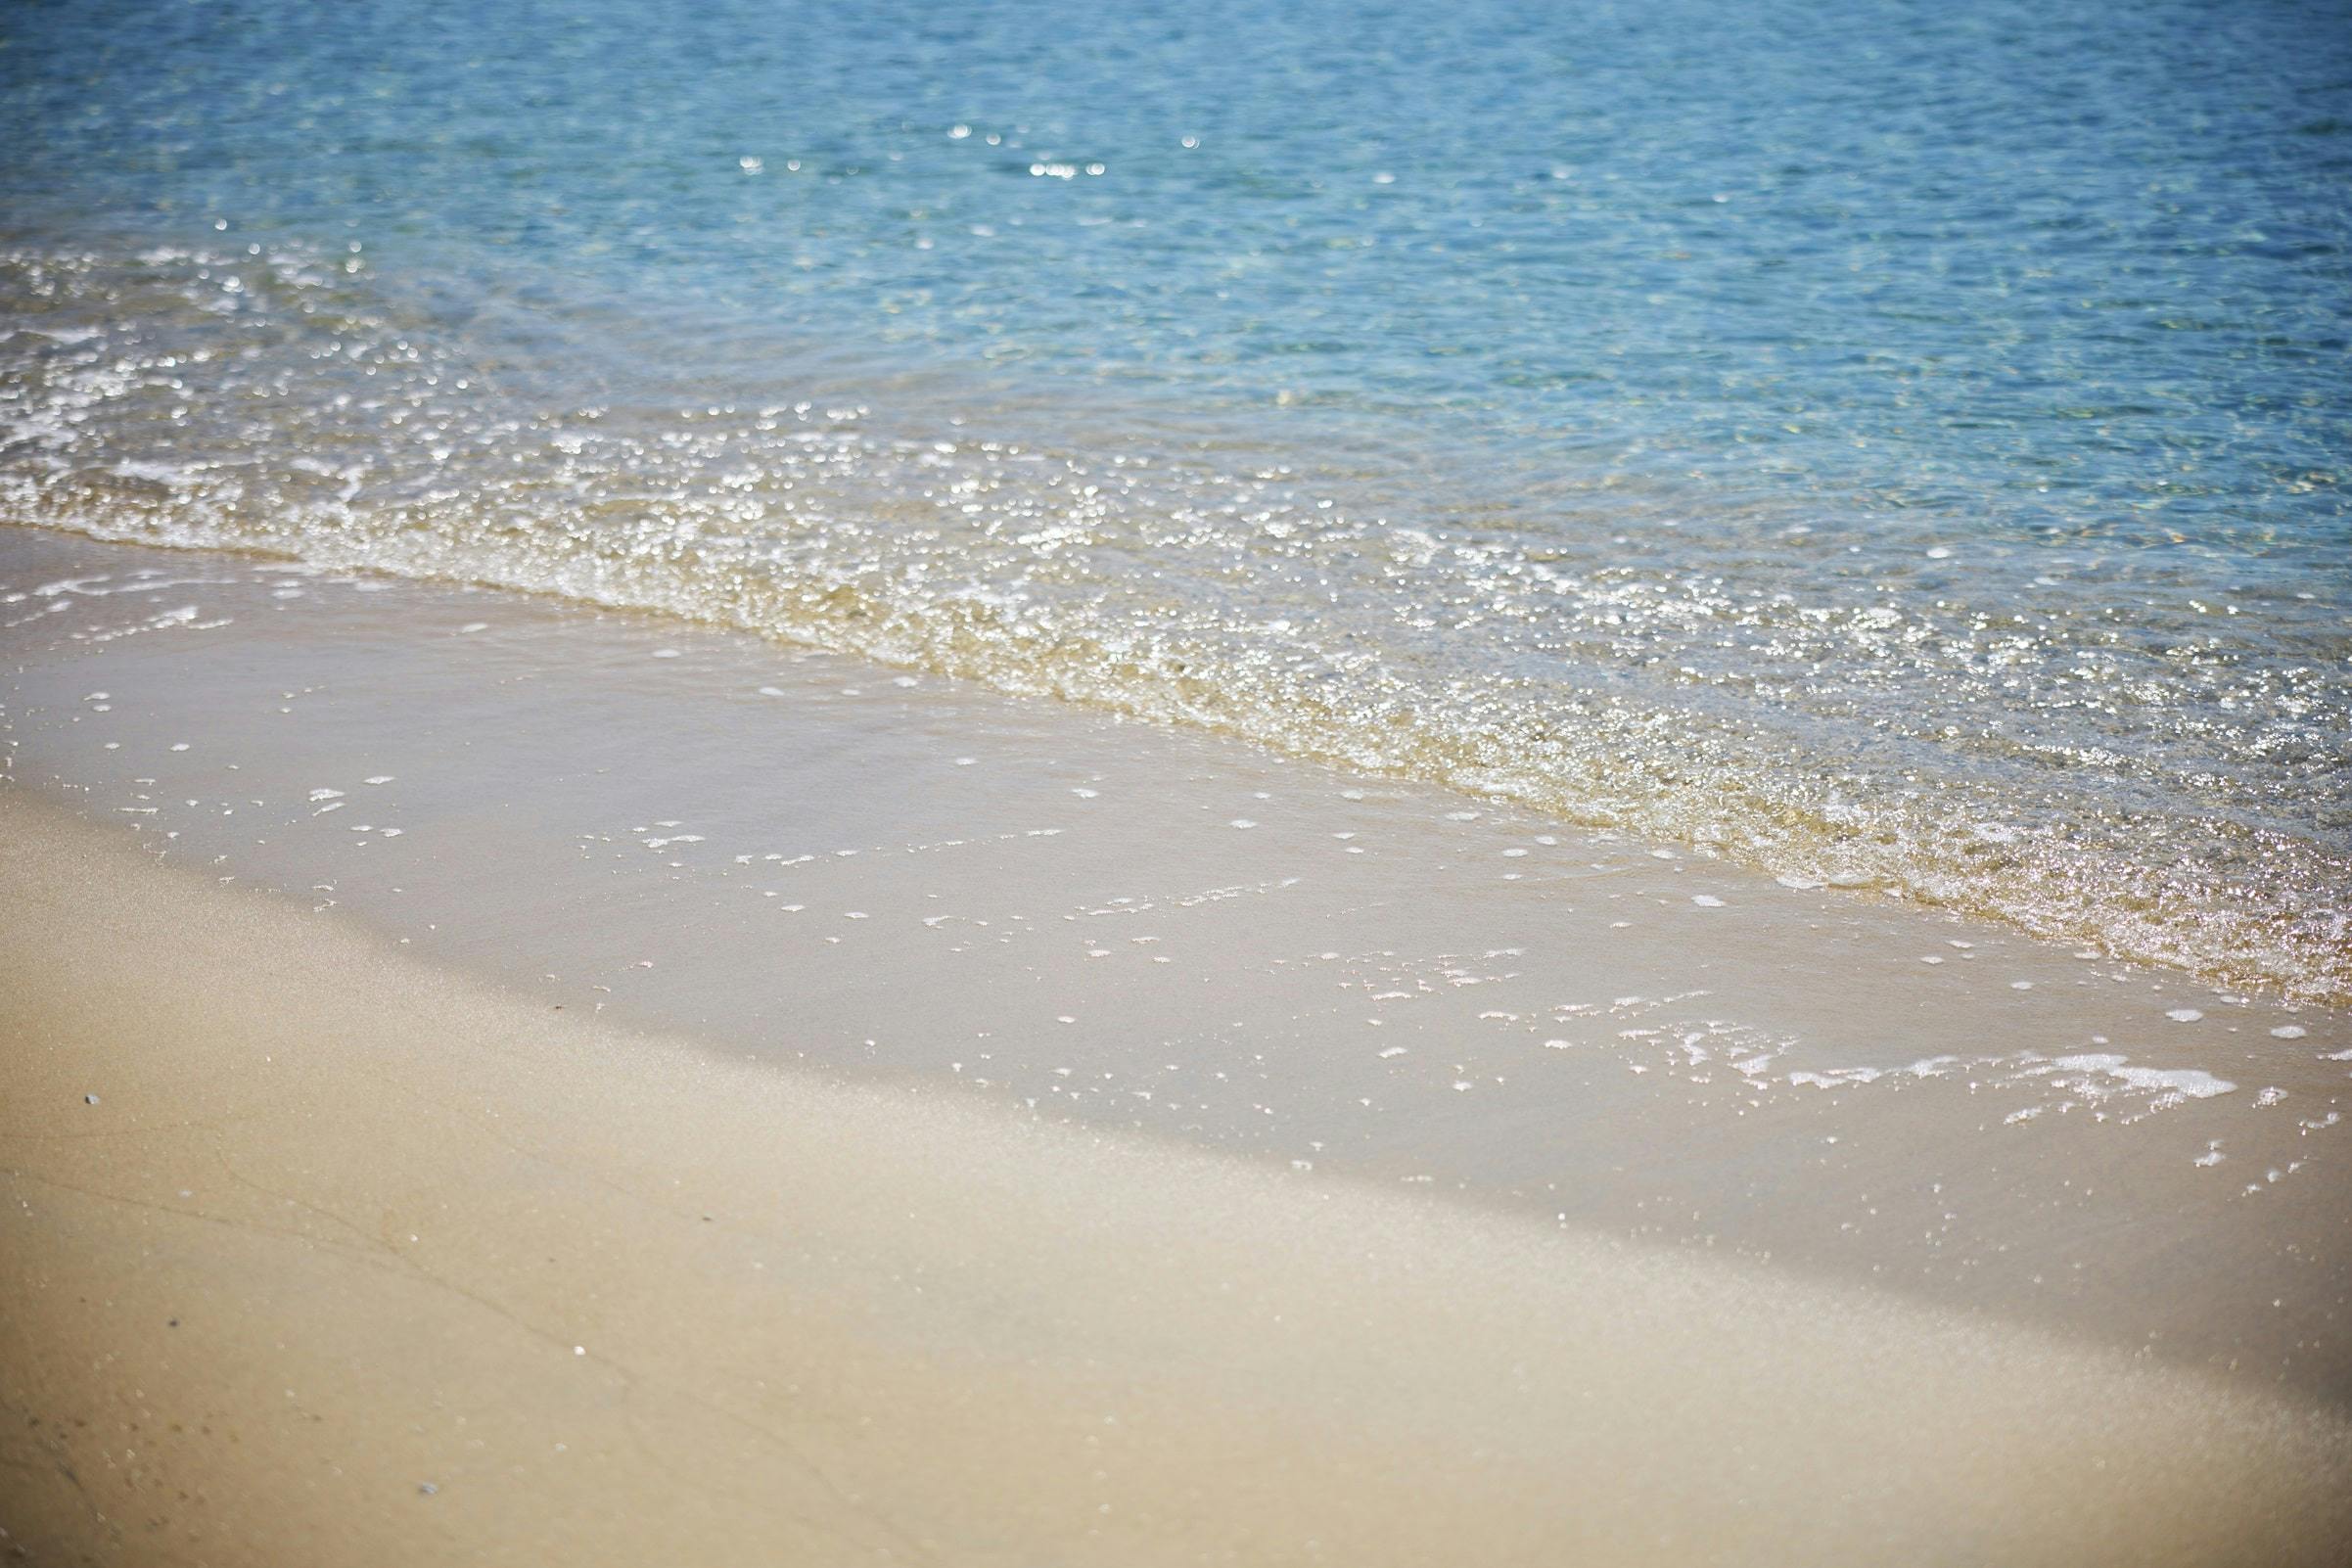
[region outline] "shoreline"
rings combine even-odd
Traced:
[[[1728,1261],[1636,1247],[1016,1117],[937,1094],[840,1085],[630,1035],[434,970],[287,901],[206,884],[15,790],[0,793],[0,870],[20,917],[0,924],[9,1068],[6,1389],[11,1538],[44,1560],[348,1563],[567,1558],[844,1561],[1412,1561],[1448,1551],[1490,1561],[1867,1561],[1976,1543],[2007,1562],[2321,1562],[2352,1537],[2352,1429],[2338,1413],[2003,1326],[1787,1280]]]
[[[135,833],[162,860],[348,919],[408,953],[499,991],[733,1056],[850,1081],[950,1092],[1055,1124],[1162,1140],[1544,1223],[1713,1252],[2352,1406],[2352,1016],[2204,989],[1939,912],[1787,887],[1720,861],[1174,733],[690,626],[503,594],[8,531],[0,548],[0,776]]]
[[[2329,1562],[2352,1540],[2352,1213],[2338,1139],[2352,1020],[2067,952],[1931,910],[1872,905],[1511,810],[696,627],[469,589],[0,530],[0,1526],[45,1560],[358,1564],[442,1560],[1121,1562],[1877,1562],[1968,1549],[2013,1562]]]

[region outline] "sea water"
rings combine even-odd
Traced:
[[[1917,899],[2293,999],[2352,999],[2352,525],[2343,488],[2352,428],[2352,26],[2336,5],[1594,4],[781,5],[96,4],[13,7],[0,34],[0,521],[511,585],[652,609],[1186,725],[1738,858],[1786,880]]]

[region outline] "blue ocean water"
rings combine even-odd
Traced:
[[[2352,997],[2352,13],[2340,4],[1356,4],[1034,5],[543,3],[89,4],[0,12],[0,519],[506,582],[684,613],[1532,802],[1571,819],[1707,846],[1780,874],[1951,904],[2230,983]]]

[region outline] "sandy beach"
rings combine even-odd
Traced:
[[[1463,808],[1449,798],[680,626],[526,599],[16,532],[5,535],[8,783],[0,793],[0,1161],[9,1194],[0,1257],[0,1524],[34,1562],[365,1564],[438,1561],[1151,1562],[2330,1562],[2352,1536],[2352,1430],[2343,1413],[2343,1177],[2325,1130],[2345,1042],[2335,1014],[2214,996],[1920,910],[1788,889],[1721,865]]]
[[[1860,1293],[1819,1290],[1713,1260],[1611,1243],[984,1112],[944,1096],[832,1086],[480,991],[283,902],[156,868],[134,847],[11,793],[4,800],[7,1241],[0,1363],[10,1541],[39,1562],[361,1564],[438,1561],[1393,1562],[2324,1562],[2345,1540],[2352,1425],[2320,1407]]]
[[[2331,0],[2193,5],[1246,0],[1164,4],[357,0],[328,7],[71,0],[0,14],[0,1568],[671,1567],[2337,1568],[2352,1561],[2352,31]]]
[[[941,6],[915,0],[237,3],[0,5],[0,1568],[2338,1568],[2352,1561],[2352,35],[2337,0],[2189,5],[1268,0]]]

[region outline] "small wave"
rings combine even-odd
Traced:
[[[2117,616],[2105,586],[2075,581],[2064,554],[1980,547],[1963,573],[1930,522],[1860,533],[1760,509],[1703,512],[1685,495],[1579,494],[1550,478],[1542,508],[1468,507],[1450,491],[1442,442],[1364,468],[1231,426],[1215,441],[1115,433],[1168,430],[1157,415],[974,405],[893,382],[890,397],[750,397],[716,384],[692,403],[611,383],[609,340],[587,378],[555,331],[516,339],[380,285],[347,257],[297,249],[263,254],[161,249],[134,255],[20,250],[0,258],[0,372],[13,392],[0,432],[0,519],[126,541],[270,552],[321,566],[472,581],[669,614],[1165,722],[1203,726],[1297,755],[1520,803],[1578,823],[1708,848],[1789,881],[1874,891],[1996,917],[2039,935],[2316,1001],[2352,999],[2351,801],[2337,751],[2352,715],[2344,637],[2329,607],[2286,591],[2231,590],[2237,616],[2213,616],[2191,562],[2135,561],[2144,614]]]

